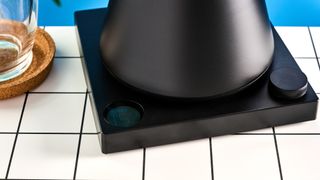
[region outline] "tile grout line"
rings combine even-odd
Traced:
[[[273,135],[272,131],[271,133],[254,133],[242,132],[240,133],[235,133],[230,135]]]
[[[77,132],[20,132],[17,134],[25,135],[23,134],[32,135],[81,135]],[[277,135],[291,135],[306,136],[310,136],[319,135],[320,137],[320,131],[319,133],[315,132],[309,132],[311,133],[306,132],[308,133],[274,133]],[[235,136],[239,135],[242,136],[240,135],[248,136],[246,135],[252,136],[250,135],[254,136],[261,135],[259,136],[268,135],[273,135],[273,133],[237,133],[233,134],[229,134]],[[101,133],[96,132],[82,132],[81,134],[83,135],[97,135]],[[0,135],[12,134],[16,134],[16,132],[0,132]]]
[[[146,160],[146,148],[143,148],[143,157],[142,172],[142,180],[145,180],[145,174]]]
[[[86,92],[29,92],[29,94],[86,94]]]
[[[275,135],[292,135],[305,136],[309,136],[320,135],[320,131],[319,133],[315,132],[312,132],[308,133],[275,133]],[[234,134],[230,134],[233,135],[250,135],[248,136],[252,135],[256,136],[259,135],[257,136],[261,135],[259,136],[266,135],[273,135],[273,133],[238,133]]]
[[[67,58],[72,59],[80,59],[84,57],[82,56],[78,56],[80,57],[76,56],[54,56],[54,58],[59,59],[69,59]]]
[[[14,141],[12,150],[9,161],[6,174],[5,179],[8,179],[9,174],[13,158],[18,137],[21,125],[21,124],[23,117],[26,106],[27,101],[29,93],[27,92],[26,92],[24,101],[20,117],[19,122],[17,129],[16,135]]]
[[[71,180],[71,179],[32,179],[32,180]],[[27,180],[27,179],[14,178],[14,179],[6,179],[6,180]],[[5,180],[0,178],[0,180]],[[28,179],[28,180],[30,180]]]
[[[74,180],[76,179],[78,164],[80,152],[82,137],[82,135],[84,123],[85,118],[86,110],[88,95],[88,91],[87,90],[85,97],[83,109],[82,116],[80,131],[78,144],[76,157],[75,166],[73,178]]]
[[[281,180],[283,180],[283,176],[281,164],[279,150],[276,136],[275,132],[275,128],[273,127],[272,126],[274,140],[276,151],[277,158],[279,171],[280,177]]]
[[[275,133],[275,135],[279,135],[279,136],[284,135],[287,136],[285,135],[298,136],[319,136],[320,134],[320,133]]]
[[[307,59],[310,60],[308,59],[313,60],[317,58],[313,57],[294,57],[294,59]]]
[[[213,154],[212,143],[212,139],[210,136],[209,140],[210,156],[211,171],[211,176],[212,180],[214,180],[214,173],[213,158]]]
[[[315,47],[315,45],[311,31],[309,25],[308,28],[309,35],[311,39],[311,41],[313,48],[316,58],[318,65],[319,71],[320,69],[320,64],[318,56],[317,51]]]
[[[19,134],[36,135],[81,135],[79,134],[88,135],[97,135],[100,133],[84,133],[68,132],[19,132]],[[8,134],[10,134],[9,132]]]
[[[0,135],[12,135],[16,134],[16,132],[0,132]]]

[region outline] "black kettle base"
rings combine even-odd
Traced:
[[[270,91],[269,82],[269,77],[272,72],[280,68],[291,68],[300,70],[294,59],[274,29],[275,47],[275,51],[273,63],[266,74],[251,86],[241,92],[231,96],[212,100],[193,102],[185,102],[173,101],[169,99],[158,98],[152,97],[130,88],[117,81],[104,67],[100,54],[100,35],[102,30],[107,8],[83,11],[76,12],[75,16],[77,27],[79,44],[81,48],[83,67],[95,118],[96,126],[98,128],[101,146],[103,153],[110,153],[192,140],[259,129],[311,120],[316,118],[318,100],[317,96],[309,84],[304,97],[296,98],[287,98],[279,97]]]

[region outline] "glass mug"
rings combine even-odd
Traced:
[[[33,55],[32,50],[35,38],[35,33],[37,26],[38,0],[0,0],[0,82],[6,81],[11,79],[20,75],[27,70],[30,65],[32,61]]]

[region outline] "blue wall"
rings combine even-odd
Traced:
[[[269,14],[270,18],[274,25],[283,26],[320,26],[320,0],[266,0],[268,7]]]
[[[274,25],[279,26],[320,26],[320,0],[266,0],[268,7],[270,18]],[[74,25],[73,16],[73,12],[76,10],[97,8],[102,7],[106,7],[108,0],[62,0],[62,6],[57,8],[51,0],[39,0],[40,5],[39,10],[39,25]]]

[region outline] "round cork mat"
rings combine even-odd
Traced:
[[[9,98],[20,95],[35,88],[41,84],[46,78],[52,67],[54,54],[55,54],[55,45],[53,40],[48,33],[38,27],[36,34],[35,41],[33,49],[33,59],[31,64],[29,68],[21,75],[13,79],[0,83],[0,100]]]

